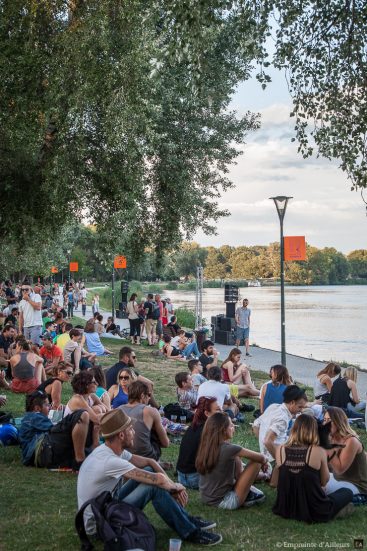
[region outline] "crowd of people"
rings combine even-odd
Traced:
[[[142,509],[151,501],[158,514],[184,540],[206,546],[222,542],[222,535],[212,531],[217,523],[189,514],[187,490],[198,491],[202,502],[216,508],[231,510],[259,505],[265,501],[266,495],[258,486],[265,483],[275,488],[273,510],[275,515],[306,522],[324,522],[352,513],[355,502],[367,499],[367,460],[363,445],[352,425],[364,418],[365,403],[360,399],[357,388],[357,372],[353,367],[343,371],[336,363],[330,363],[316,375],[313,401],[293,380],[286,367],[277,364],[270,368],[269,381],[258,388],[252,379],[250,368],[241,360],[242,352],[238,347],[232,349],[221,363],[213,342],[207,338],[199,347],[194,334],[181,328],[177,323],[172,305],[149,293],[145,302],[138,304],[133,293],[127,307],[132,345],[140,345],[144,328],[149,346],[157,346],[160,354],[173,362],[164,364],[166,369],[174,368],[176,387],[169,404],[163,408],[156,393],[155,381],[145,377],[138,368],[135,347],[122,346],[118,360],[106,370],[99,365],[99,358],[112,354],[100,340],[105,328],[94,300],[93,316],[82,326],[73,327],[63,307],[45,308],[40,287],[23,284],[17,297],[5,292],[8,309],[0,338],[1,386],[11,392],[25,394],[25,413],[18,429],[23,465],[48,468],[69,468],[78,472],[77,493],[79,507],[104,491],[111,491],[116,499]],[[254,413],[253,432],[258,442],[258,451],[233,443],[236,428],[250,411]],[[165,471],[170,467],[162,458],[162,449],[168,448],[177,425],[181,427],[181,438],[176,468],[177,482],[171,479]],[[87,534],[96,534],[96,526],[91,510],[87,508],[84,517]],[[69,399],[63,403],[63,385],[71,382]]]

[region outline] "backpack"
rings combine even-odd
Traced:
[[[156,551],[156,538],[154,529],[143,512],[139,509],[123,502],[120,502],[113,498],[110,492],[105,491],[95,498],[87,501],[78,512],[75,519],[75,526],[82,544],[82,551],[90,551],[94,548],[86,533],[83,515],[86,508],[90,505],[96,524],[98,538],[104,542],[104,551],[126,551],[139,548],[144,551]]]
[[[154,320],[158,320],[160,317],[160,309],[159,305],[155,302],[152,302],[152,319]]]

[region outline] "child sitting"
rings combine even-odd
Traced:
[[[192,410],[195,408],[197,399],[197,391],[193,387],[193,383],[192,378],[190,374],[186,372],[178,372],[175,377],[175,381],[177,385],[177,400],[180,406],[184,409],[188,410]]]

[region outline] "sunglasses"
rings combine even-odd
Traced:
[[[65,372],[68,376],[72,376],[73,374],[73,372],[71,371],[65,371]]]
[[[136,359],[136,355],[134,355],[130,357],[133,359]]]
[[[130,379],[130,376],[119,376],[119,379],[122,380],[126,380]]]

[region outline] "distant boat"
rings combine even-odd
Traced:
[[[248,286],[251,287],[261,287],[261,284],[259,280],[251,280],[249,281],[248,282]]]

